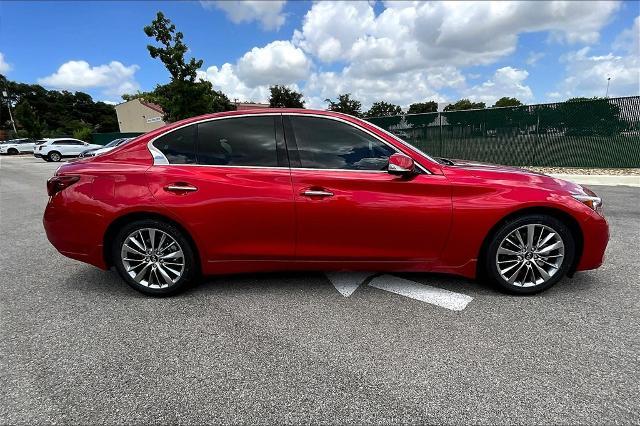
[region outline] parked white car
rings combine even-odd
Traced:
[[[110,151],[121,145],[127,143],[134,138],[120,138],[114,140],[103,146],[98,149],[93,148],[83,151],[79,156],[80,158],[91,157],[105,153]]]
[[[42,158],[46,161],[59,161],[63,158],[76,157],[80,155],[80,153],[88,149],[97,148],[101,148],[101,145],[90,144],[77,139],[69,138],[53,138],[51,139],[45,139],[44,143],[36,145],[34,152],[34,156],[38,158]]]
[[[34,152],[35,141],[32,139],[23,138],[21,139],[15,139],[6,141],[0,144],[0,154],[6,154],[13,155],[23,153],[30,153]]]

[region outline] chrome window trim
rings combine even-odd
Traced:
[[[261,166],[217,165],[195,164],[171,164],[166,157],[153,143],[158,139],[173,132],[191,125],[196,125],[207,122],[228,119],[261,116],[296,116],[313,117],[333,120],[344,123],[366,133],[389,147],[397,153],[405,154],[396,147],[371,131],[339,117],[311,113],[281,112],[266,112],[262,113],[242,114],[229,116],[213,117],[185,124],[172,129],[169,131],[156,136],[147,143],[147,147],[153,158],[153,165],[174,166],[194,166],[224,168],[245,168],[268,169],[275,169],[280,170],[287,169],[287,167]],[[367,173],[388,173],[387,171],[369,170],[309,168],[299,167],[289,167],[290,170],[310,170],[333,171],[341,171]],[[427,174],[432,174],[431,172],[414,159],[416,166],[422,171]],[[379,129],[392,136],[401,143],[406,146],[406,142],[399,139],[383,129]],[[374,124],[370,124],[377,128]]]

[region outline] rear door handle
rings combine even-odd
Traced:
[[[328,191],[322,190],[309,190],[302,191],[302,195],[310,197],[330,197],[334,195],[333,193]]]
[[[194,186],[188,184],[182,183],[175,183],[177,184],[172,184],[165,187],[164,190],[168,192],[192,192],[197,191],[198,188]]]

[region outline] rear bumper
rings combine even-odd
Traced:
[[[43,218],[43,224],[48,240],[64,256],[90,264],[102,269],[108,269],[103,254],[103,243],[102,239],[104,224],[102,217],[81,209],[56,208],[56,195],[47,205]]]

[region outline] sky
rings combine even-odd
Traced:
[[[209,80],[232,100],[261,102],[268,101],[270,84],[283,84],[302,92],[308,108],[326,108],[325,99],[349,92],[367,108],[375,101],[388,101],[406,108],[412,103],[434,100],[442,104],[464,98],[485,102],[489,107],[502,96],[515,97],[528,104],[559,101],[578,96],[605,96],[610,77],[609,97],[640,95],[640,2],[609,1],[487,2],[424,2],[394,1],[313,2],[283,1],[142,1],[76,1],[70,2],[0,1],[0,73],[15,81],[40,84],[48,88],[87,92],[97,100],[120,103],[122,94],[152,90],[156,85],[168,82],[169,74],[159,60],[151,58],[145,46],[151,42],[142,29],[153,20],[157,11],[162,11],[183,34],[191,56],[204,61],[198,77]]]

